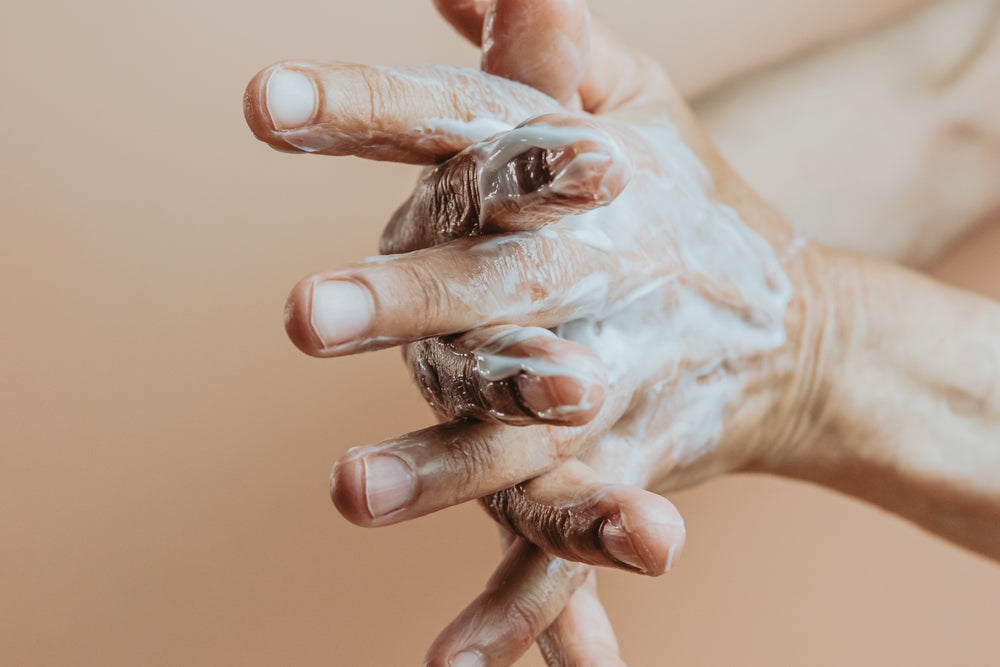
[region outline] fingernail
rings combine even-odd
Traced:
[[[524,405],[540,417],[553,419],[570,418],[579,413],[587,412],[599,404],[603,400],[604,390],[602,385],[585,383],[581,378],[566,376],[540,376],[531,374],[530,370],[515,377],[515,382]]]
[[[415,487],[415,481],[407,465],[394,455],[371,456],[364,460],[366,503],[373,518],[380,518],[405,506],[412,498]]]
[[[608,519],[601,528],[601,541],[605,550],[611,557],[620,562],[646,572],[648,567],[643,561],[636,550],[631,538],[626,530],[614,520]]]
[[[366,332],[369,327],[372,316],[371,298],[366,289],[355,283],[344,280],[327,280],[315,284],[313,288],[310,317],[313,331],[325,347],[331,347],[351,342]]]
[[[597,152],[589,152],[563,156],[553,165],[554,171],[552,179],[549,185],[552,190],[567,196],[577,195],[596,197],[602,192],[601,183],[608,177],[608,173],[614,167],[614,163],[610,155]]]
[[[669,572],[673,567],[683,548],[685,532],[683,525],[663,523],[654,523],[641,525],[640,530],[644,532],[643,538],[651,543],[657,543],[663,545],[670,544],[665,562],[661,561],[663,572]]]
[[[453,657],[449,662],[450,667],[485,667],[486,663],[484,659],[480,653],[476,651],[465,651]]]
[[[275,130],[285,130],[300,127],[310,122],[315,114],[318,103],[318,92],[312,79],[303,73],[298,71],[279,67],[274,70],[268,79],[266,86],[266,104]]]
[[[608,555],[624,564],[635,567],[645,574],[656,575],[669,571],[682,550],[686,531],[683,520],[674,512],[670,512],[662,508],[647,508],[640,517],[624,517],[620,515],[606,520],[602,526],[600,534],[602,544]]]

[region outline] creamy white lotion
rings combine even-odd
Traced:
[[[792,287],[773,248],[741,219],[735,210],[711,198],[713,183],[708,172],[672,125],[666,123],[652,128],[617,127],[625,140],[645,148],[645,156],[634,164],[632,182],[612,204],[547,226],[548,240],[528,232],[499,236],[479,242],[473,252],[493,256],[497,262],[521,261],[524,271],[535,271],[538,284],[546,284],[547,262],[579,260],[574,250],[582,247],[605,256],[601,269],[556,292],[552,306],[575,314],[555,330],[561,337],[584,344],[600,356],[608,368],[612,384],[633,387],[636,398],[612,437],[606,437],[582,458],[604,460],[601,469],[616,468],[623,482],[643,484],[650,473],[650,457],[682,464],[698,458],[718,442],[727,413],[745,390],[742,366],[785,342],[784,315],[792,296]],[[508,162],[531,148],[552,149],[587,140],[605,148],[609,140],[595,130],[533,123],[484,143],[479,163],[478,183],[484,217],[505,198],[519,196],[518,184],[509,178]],[[532,369],[523,359],[506,359],[493,353],[479,368],[493,380]],[[514,299],[505,299],[498,318],[516,317],[519,310],[539,309],[539,303]],[[561,253],[538,252],[540,240],[562,246]],[[495,290],[513,298],[514,286],[497,285]],[[566,374],[565,368],[536,367],[539,372]],[[623,448],[643,447],[642,456],[627,456]],[[625,152],[618,150],[613,159],[624,159]]]

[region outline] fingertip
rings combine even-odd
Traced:
[[[302,280],[293,289],[286,302],[285,313],[285,326],[287,335],[299,349],[310,356],[321,357],[342,356],[362,351],[369,341],[367,335],[374,322],[374,299],[367,287],[345,276],[333,276],[321,274]]]
[[[351,458],[346,457],[336,463],[331,472],[330,485],[330,493],[333,503],[342,516],[352,523],[364,527],[368,527],[373,523],[365,499],[365,476],[364,463],[360,457]]]
[[[615,559],[636,567],[643,573],[652,576],[659,576],[671,570],[681,555],[686,537],[686,529],[683,519],[672,503],[661,496],[635,489],[641,497],[618,501],[622,511],[619,516],[606,521],[601,532],[603,545]],[[616,538],[615,526],[620,527],[627,543],[620,536]],[[628,552],[621,549],[632,546],[631,559]]]
[[[678,561],[683,550],[684,542],[684,535],[676,527],[654,524],[648,524],[631,530],[630,534],[639,551],[643,555],[645,563],[644,573],[651,576],[660,576],[670,571]]]
[[[445,655],[432,648],[425,657],[422,667],[486,667],[487,663],[481,653],[475,650],[465,651],[452,655]]]
[[[259,71],[246,86],[243,99],[244,116],[248,126],[256,138],[276,148],[287,150],[291,148],[277,133],[268,108],[267,99],[268,83],[273,73],[280,67],[280,63],[276,63]]]
[[[315,281],[310,278],[299,282],[291,291],[286,301],[284,313],[285,330],[292,343],[301,351],[311,356],[322,356],[324,345],[316,334],[311,321],[312,299]]]
[[[423,667],[452,667],[457,656],[463,653],[471,653],[475,656],[482,656],[479,651],[462,650],[463,646],[468,647],[475,637],[475,627],[477,620],[481,622],[487,619],[477,619],[478,614],[470,614],[470,608],[478,606],[482,596],[481,594],[449,624],[435,639],[424,656]]]
[[[517,661],[545,629],[550,627],[591,571],[589,567],[564,561],[543,552],[522,540],[516,540],[506,551],[503,560],[494,572],[485,590],[462,611],[438,636],[427,653],[424,664],[452,667],[470,665],[509,665]]]
[[[270,67],[257,72],[247,85],[244,92],[243,101],[243,108],[245,119],[249,127],[256,137],[267,142],[267,137],[273,128],[269,117],[266,111],[266,104],[263,98],[267,79],[270,75]]]
[[[282,152],[303,153],[302,149],[289,143],[283,135],[283,131],[298,129],[310,124],[318,112],[320,105],[320,92],[315,75],[306,63],[295,61],[282,61],[263,69],[252,78],[245,90],[243,101],[245,119],[253,134],[261,141]]]
[[[607,391],[605,384],[599,381],[583,382],[580,378],[569,376],[540,376],[527,373],[522,373],[515,377],[514,383],[523,405],[539,422],[565,426],[579,426],[589,423],[600,411],[603,406]]]

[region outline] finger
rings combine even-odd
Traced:
[[[482,41],[484,19],[492,0],[434,0],[435,6],[440,14],[464,37],[478,47]]]
[[[608,389],[607,372],[599,358],[585,346],[561,339],[547,329],[506,325],[479,329],[453,339],[428,339],[406,347],[405,354],[418,386],[429,404],[447,419],[468,417],[518,425],[545,423],[568,426],[582,425],[594,418],[602,406]]]
[[[613,628],[597,594],[596,573],[591,571],[584,584],[574,593],[563,611],[537,641],[548,667],[578,667],[583,666],[624,667]]]
[[[503,526],[524,537],[547,552],[572,561],[615,567],[653,576],[660,575],[671,569],[682,551],[686,535],[683,519],[675,507],[663,497],[636,487],[606,482],[591,468],[579,461],[568,461],[554,470],[515,487],[506,489],[483,499],[486,508]]]
[[[614,304],[623,302],[633,291],[658,279],[642,269],[642,257],[636,258],[631,273],[619,275],[618,262],[631,261],[628,257],[609,253],[573,236],[575,230],[569,229],[563,234],[509,234],[487,239],[459,239],[429,249],[375,259],[309,277],[298,284],[289,296],[285,312],[286,331],[293,342],[305,353],[321,357],[338,356],[404,344],[435,336],[446,336],[489,325],[510,324],[547,328],[566,322],[607,312]]]
[[[424,173],[413,195],[394,215],[384,234],[380,250],[384,253],[400,253],[439,244],[455,238],[501,232],[536,230],[566,217],[610,204],[626,187],[632,175],[631,163],[616,138],[598,122],[579,115],[549,114],[531,120],[509,132],[472,146],[443,164]]]
[[[427,653],[424,664],[429,667],[446,667],[454,665],[470,665],[497,667],[513,664],[564,609],[573,593],[585,580],[591,568],[567,562],[545,553],[519,538],[508,548],[500,565],[494,573],[483,592],[439,635]]]
[[[486,16],[484,30],[482,65],[484,71],[529,85],[548,94],[562,103],[579,109],[580,102],[577,91],[588,66],[590,33],[589,16],[585,0],[494,0]]]
[[[575,91],[584,110],[599,113],[627,106],[641,106],[662,101],[663,96],[679,97],[660,67],[646,56],[638,54],[618,39],[598,21],[590,21],[589,38],[580,37],[579,26],[585,24],[585,4],[578,0],[567,3],[556,0],[506,0],[504,11],[509,17],[502,23],[512,27],[489,34],[486,43],[492,40],[490,62],[484,63],[484,71],[527,83],[543,80],[541,90],[554,91],[556,99],[562,99],[569,82],[577,76],[577,62],[570,60],[564,74],[545,64],[538,75],[531,71],[555,52],[556,62],[589,45],[585,68]],[[442,15],[464,36],[477,45],[481,44],[490,3],[459,0],[436,0]],[[532,26],[531,16],[536,12],[550,19]],[[572,46],[551,46],[564,37]],[[558,21],[561,12],[576,12],[562,15],[563,23]]]
[[[599,25],[592,26],[586,0],[495,0],[486,15],[483,30],[483,71],[527,84],[550,95],[569,107],[595,112],[618,108],[627,104],[640,105],[648,103],[650,94],[660,95],[671,89],[661,69],[646,57],[638,55]]]
[[[331,476],[331,496],[335,505],[344,517],[358,525],[375,527],[404,521],[490,494],[536,476],[576,455],[618,418],[625,407],[623,400],[609,401],[594,421],[583,427],[511,426],[490,422],[459,420],[424,429],[374,445],[351,449],[334,467]]]
[[[334,155],[353,155],[380,160],[429,164],[442,161],[475,142],[494,135],[540,113],[559,111],[561,107],[551,98],[524,85],[473,71],[433,65],[394,68],[306,61],[285,61],[262,70],[249,82],[243,99],[247,123],[258,138],[274,147],[285,150]]]

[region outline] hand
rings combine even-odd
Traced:
[[[342,512],[357,523],[377,525],[399,521],[531,480],[490,500],[495,515],[545,550],[583,562],[624,566],[653,574],[665,570],[683,542],[683,525],[667,500],[622,484],[670,489],[726,471],[762,465],[789,440],[806,400],[787,380],[805,346],[801,311],[787,308],[812,252],[803,246],[796,254],[789,228],[718,157],[659,68],[595,34],[587,67],[587,21],[581,3],[496,3],[484,63],[496,73],[525,80],[560,100],[496,78],[444,69],[387,70],[291,63],[264,71],[248,89],[248,119],[259,136],[278,146],[406,161],[447,160],[426,174],[417,193],[390,224],[384,247],[397,253],[436,244],[432,249],[371,261],[311,278],[298,285],[289,302],[288,333],[307,353],[329,356],[421,340],[408,354],[419,367],[427,396],[454,421],[371,448],[353,450],[335,469],[334,498]],[[509,548],[493,589],[465,612],[431,650],[441,660],[468,647],[495,665],[509,661],[555,618],[587,571],[558,561],[520,539]],[[510,45],[515,36],[540,50],[526,60],[550,65],[523,70]],[[577,597],[565,613],[600,621],[592,599]],[[429,85],[466,90],[460,101],[420,89]],[[534,116],[528,123],[486,139],[477,133],[488,117],[488,133]],[[586,216],[563,219],[566,214],[601,205]],[[571,427],[507,425],[527,422],[575,425]],[[558,327],[562,337],[525,327]],[[428,338],[470,332],[445,341]]]
[[[996,332],[1000,330],[1000,310],[996,305],[938,285],[896,268],[805,246],[784,267],[796,294],[786,315],[787,343],[762,357],[757,381],[745,389],[772,418],[756,435],[772,446],[751,446],[744,468],[768,470],[819,482],[879,504],[953,540],[995,558],[1000,556],[995,528],[1000,506],[995,490],[997,405],[995,387]],[[263,71],[248,88],[247,117],[257,134],[274,145],[415,162],[445,160],[484,134],[482,118],[513,124],[520,118],[514,110],[552,102],[520,87],[456,71],[417,69],[400,73],[347,66],[320,67],[299,62],[282,69],[308,73],[307,77],[273,77],[282,67]],[[546,555],[522,539],[515,540],[486,592],[444,633],[430,653],[432,662],[444,661],[467,647],[482,661],[507,664],[569,602],[541,640],[551,664],[614,663],[616,650],[611,630],[593,592],[592,581],[569,598],[585,571]],[[684,108],[668,98],[660,100],[715,177],[717,200],[730,202],[757,231],[772,214],[719,162],[694,128],[684,122]],[[329,319],[321,303],[314,313],[301,299],[315,283],[306,282],[292,295],[290,329],[302,347],[314,352],[350,352],[351,344],[328,347],[320,335],[334,324],[344,338],[363,337],[372,320]],[[606,76],[589,66],[575,95],[584,109],[617,108],[607,100],[633,97],[639,110],[644,89],[626,75],[614,82],[615,58],[605,38],[595,37],[593,47]],[[362,473],[361,479],[341,479],[335,490],[366,521],[359,491],[372,491],[379,477],[360,452],[337,469]],[[437,85],[450,78],[452,85],[468,85],[469,97],[420,96],[413,82]],[[598,424],[617,389],[612,382],[594,420],[586,411],[559,415],[567,423]],[[551,420],[528,401],[518,405],[520,417],[509,412],[509,404],[492,416],[502,420]],[[471,440],[468,477],[489,466],[490,451]],[[752,401],[742,401],[727,424],[754,423]],[[669,542],[638,530],[627,535],[653,552]],[[581,515],[537,502],[538,517]],[[492,394],[475,398],[482,407],[516,389],[508,383]],[[412,265],[388,260],[403,275],[437,253],[423,252]],[[570,494],[550,472],[549,500]],[[546,67],[523,73],[546,90]],[[405,328],[406,320],[390,307],[384,324]],[[547,375],[559,386],[579,389],[578,378]],[[605,492],[628,515],[630,504],[612,488]],[[537,44],[562,45],[567,40],[537,38],[538,32],[526,31]],[[420,482],[434,493],[433,472],[428,465]],[[566,543],[572,544],[580,525],[566,522]],[[589,523],[594,543],[609,522]],[[544,499],[538,477],[523,487]],[[456,384],[445,377],[444,387],[477,388],[476,381]],[[476,19],[479,3],[454,16]],[[653,501],[644,495],[632,508],[650,507]],[[617,71],[645,71],[641,61]],[[708,460],[723,449],[728,427]],[[525,449],[524,467],[539,466]],[[461,441],[454,441],[451,454],[462,457]],[[340,95],[317,94],[317,83]],[[582,384],[603,388],[600,376]],[[762,235],[776,248],[783,245],[766,232]],[[368,316],[371,303],[366,296],[360,310]],[[493,32],[494,45],[504,43],[503,33]],[[353,348],[386,343],[361,340]],[[571,471],[580,464],[570,461],[559,468]],[[510,11],[520,3],[509,2],[498,6]],[[503,509],[510,517],[519,514],[515,506]],[[566,433],[551,427],[540,434]],[[437,303],[427,289],[427,304]],[[537,426],[514,430],[539,432]],[[493,296],[480,284],[480,295]],[[882,341],[897,341],[889,350]]]

